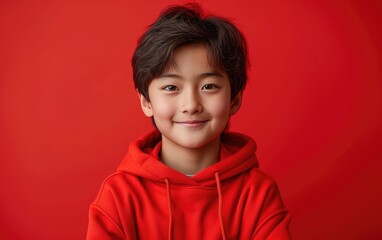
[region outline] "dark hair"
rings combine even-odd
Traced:
[[[151,81],[162,74],[171,63],[173,55],[176,49],[183,46],[193,44],[204,44],[208,50],[208,56],[211,66],[218,69],[226,71],[230,80],[231,90],[231,99],[244,89],[246,84],[247,76],[246,70],[248,63],[246,42],[244,36],[236,26],[228,20],[224,18],[215,16],[205,16],[200,6],[195,3],[190,3],[183,6],[171,6],[165,9],[157,19],[141,37],[138,41],[138,45],[132,59],[133,75],[135,88],[149,101],[148,91],[148,87]]]

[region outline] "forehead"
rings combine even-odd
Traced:
[[[220,69],[216,67],[215,61],[214,61],[208,48],[203,44],[194,44],[190,45],[186,45],[176,49],[166,68],[165,67],[165,72],[172,71],[185,71],[189,70],[212,71],[220,71]]]

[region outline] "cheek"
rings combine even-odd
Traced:
[[[230,113],[230,99],[228,98],[218,98],[214,101],[209,101],[207,102],[209,110],[210,113],[217,117],[223,118],[227,118],[228,120]]]
[[[163,101],[163,99],[153,99],[152,102],[152,108],[154,115],[155,119],[156,117],[160,118],[171,117],[174,113],[176,108],[172,105],[174,105],[173,101]]]
[[[154,116],[154,119],[163,118],[170,116],[171,116],[173,109],[171,105],[173,101],[169,101],[166,97],[161,96],[156,89],[158,87],[154,85],[150,85],[149,88],[149,93],[152,111]]]

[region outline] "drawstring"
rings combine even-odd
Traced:
[[[223,220],[222,215],[222,197],[221,184],[219,174],[217,171],[215,174],[215,178],[217,186],[218,195],[219,199],[219,204],[218,209],[219,219],[221,230],[223,240],[227,240],[226,239],[225,233]]]
[[[168,235],[168,239],[171,240],[172,238],[172,205],[171,201],[170,186],[169,180],[166,177],[164,180],[166,184],[167,192],[168,207],[169,215],[169,220]]]
[[[215,178],[217,186],[217,190],[219,199],[218,204],[219,204],[218,209],[219,221],[221,229],[221,232],[223,240],[227,240],[226,239],[225,233],[223,220],[222,213],[222,197],[221,184],[219,174],[217,171],[215,174]],[[168,239],[171,240],[172,238],[172,220],[173,222],[172,215],[172,206],[170,188],[170,184],[168,179],[166,177],[164,180],[166,184],[167,192],[168,207],[169,215],[169,221],[168,234],[169,232]]]

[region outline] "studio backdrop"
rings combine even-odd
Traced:
[[[231,120],[231,131],[243,132],[256,140],[258,147],[257,153],[261,168],[277,181],[285,202],[292,215],[291,232],[296,240],[315,239],[382,239],[381,203],[382,199],[382,72],[382,2],[377,0],[322,0],[298,1],[204,0],[199,2],[209,12],[229,18],[240,28],[247,38],[251,65],[248,73],[249,79],[241,109]],[[114,171],[126,153],[129,142],[151,130],[153,126],[141,111],[132,80],[131,58],[139,37],[165,6],[185,1],[155,1],[102,0],[90,1],[21,1],[1,0],[0,8],[0,239],[11,240],[35,239],[60,240],[85,238],[89,205],[94,199],[103,180]]]

